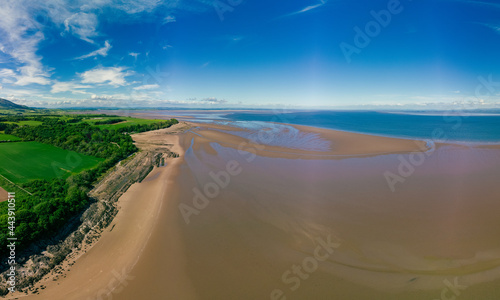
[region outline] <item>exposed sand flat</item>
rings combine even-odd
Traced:
[[[120,200],[122,204],[112,231],[106,232],[92,249],[80,258],[64,279],[49,284],[35,299],[95,299],[114,277],[112,270],[131,270],[127,283],[116,288],[112,299],[273,299],[271,293],[278,291],[289,299],[391,300],[450,299],[498,299],[500,292],[500,217],[500,187],[497,182],[500,177],[500,149],[439,144],[433,152],[422,153],[426,148],[423,142],[362,135],[297,126],[300,130],[316,133],[333,145],[329,151],[312,151],[252,143],[225,126],[203,125],[177,137],[173,135],[166,137],[143,134],[137,141],[156,141],[155,145],[173,144],[181,146],[174,151],[184,153],[182,159],[174,159],[167,167],[157,169],[140,184],[134,185]],[[398,174],[402,159],[408,161],[418,150],[424,159],[391,190],[383,174],[388,171]],[[237,161],[242,172],[232,176],[214,192],[214,175],[226,170],[230,161]],[[330,239],[336,248],[330,253],[320,249],[325,259],[311,263],[318,247]],[[179,211],[179,203],[189,206],[197,212],[187,216]],[[303,268],[300,276],[292,272],[296,266],[303,266],[307,260],[310,272]],[[205,196],[207,203],[195,191],[196,187]],[[451,291],[453,285],[460,287]]]
[[[0,186],[0,202],[7,201],[8,199],[8,192],[2,188]]]
[[[244,138],[236,135],[219,131],[222,130],[231,131],[243,129],[229,126],[206,124],[195,124],[199,126],[194,131],[198,137],[207,142],[216,142],[224,146],[234,148],[240,150],[251,149],[257,155],[266,157],[287,158],[316,159],[334,159],[359,156],[370,156],[384,154],[401,153],[417,151],[419,152],[430,150],[424,141],[374,136],[362,134],[330,130],[306,126],[293,125],[292,127],[296,128],[304,132],[316,133],[323,139],[330,142],[331,146],[329,151],[312,151],[297,149],[293,149],[280,146],[265,144],[265,141],[274,139],[263,134],[262,141],[251,142]],[[205,150],[210,151],[207,145],[205,145]]]

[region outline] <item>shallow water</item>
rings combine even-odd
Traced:
[[[500,295],[500,239],[499,198],[500,154],[498,150],[476,149],[451,146],[441,147],[424,158],[423,162],[392,192],[383,173],[389,171],[397,173],[402,160],[410,160],[410,154],[327,160],[297,160],[256,157],[213,143],[209,144],[217,154],[208,153],[202,149],[189,151],[185,157],[189,167],[182,170],[182,187],[179,202],[192,205],[195,187],[203,193],[207,186],[216,182],[209,172],[222,172],[229,161],[237,161],[242,169],[241,174],[230,176],[227,186],[207,190],[208,204],[186,224],[179,218],[188,260],[188,272],[200,299],[270,299],[272,291],[279,290],[290,299],[439,299],[448,282],[456,282],[467,287],[460,291],[460,299],[497,299]],[[304,278],[289,272],[283,281],[284,273],[313,256],[319,240],[330,237],[340,245],[325,261],[317,261],[315,271],[303,273]]]
[[[445,112],[397,113],[365,111],[307,111],[285,110],[261,110],[238,112],[221,110],[217,111],[204,111],[182,112],[165,110],[167,111],[155,111],[154,115],[158,117],[166,117],[177,116],[198,122],[205,122],[209,123],[214,121],[225,122],[235,121],[244,122],[274,122],[301,125],[305,125],[323,128],[385,136],[408,138],[427,139],[450,142],[489,143],[500,143],[500,114],[473,113],[468,110]]]

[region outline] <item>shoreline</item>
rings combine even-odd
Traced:
[[[175,175],[176,168],[181,164],[182,158],[165,157],[166,166],[160,167],[155,167],[141,183],[134,183],[115,203],[118,211],[112,222],[97,232],[98,238],[89,245],[82,242],[57,266],[32,286],[36,292],[25,293],[18,291],[6,295],[4,299],[68,299],[97,298],[113,292],[120,286],[112,286],[119,279],[127,278],[130,271],[136,263],[150,236],[151,231],[158,220],[159,212],[162,205],[165,192],[171,188],[171,184],[157,184]],[[171,145],[170,150],[183,154],[182,149],[179,145],[179,137],[175,134],[163,134]],[[169,128],[137,134],[133,136],[171,131],[177,128]],[[133,201],[139,198],[143,201]],[[129,239],[135,240],[130,244]]]
[[[391,154],[407,154],[426,150],[424,141],[412,141],[336,131],[333,130],[293,125],[298,130],[316,134],[334,144],[328,152],[291,149],[278,145],[255,144],[237,134],[237,129],[220,125],[185,123],[195,127],[183,133],[162,135],[153,131],[134,135],[136,143],[149,142],[153,148],[160,144],[172,147],[171,150],[180,154],[182,157],[174,159],[169,157],[167,166],[154,169],[142,182],[134,184],[119,200],[119,213],[90,250],[76,259],[75,263],[63,278],[51,282],[50,276],[36,285],[46,285],[39,295],[25,295],[23,293],[15,297],[28,297],[27,299],[86,299],[86,297],[103,297],[109,294],[113,299],[130,300],[147,295],[150,300],[158,298],[158,295],[175,295],[176,299],[205,299],[205,294],[198,294],[211,289],[204,282],[212,282],[195,273],[199,270],[188,259],[204,260],[203,253],[217,261],[221,252],[217,250],[217,245],[211,246],[212,250],[201,250],[213,234],[240,242],[229,229],[204,232],[210,218],[229,211],[238,212],[224,228],[234,223],[237,224],[241,218],[253,221],[257,217],[272,225],[273,231],[287,228],[287,235],[274,237],[285,240],[290,238],[288,230],[296,229],[283,227],[289,220],[281,212],[277,203],[266,202],[268,199],[283,197],[289,199],[299,194],[291,192],[291,190],[298,188],[290,185],[290,191],[280,190],[290,197],[281,196],[270,190],[246,200],[250,204],[253,198],[258,206],[252,208],[251,213],[257,214],[249,219],[247,209],[241,212],[237,204],[223,197],[210,206],[209,212],[205,212],[195,220],[201,224],[185,227],[176,205],[183,200],[190,200],[192,188],[199,179],[190,176],[204,175],[187,163],[186,150],[190,149],[190,155],[202,155],[209,164],[225,161],[225,154],[213,143],[239,151],[243,142],[254,150],[244,151],[258,156],[257,161],[276,161],[282,167],[285,159],[291,164],[307,165],[307,160],[323,161],[326,164],[338,167],[337,172],[348,179],[338,178],[330,183],[319,175],[305,179],[314,191],[322,193],[332,189],[332,184],[337,186],[332,191],[354,198],[356,205],[369,208],[373,203],[364,203],[356,194],[363,192],[349,186],[354,183],[348,180],[355,177],[356,171],[368,177],[362,183],[384,193],[372,196],[381,197],[378,201],[391,206],[371,208],[372,211],[387,210],[388,215],[409,214],[407,204],[383,200],[385,191],[372,180],[376,169],[384,165],[373,164],[372,166],[347,168],[343,160],[345,158],[355,158],[364,162],[377,161],[377,156],[391,157]],[[358,249],[356,253],[343,248],[328,262],[331,265],[323,269],[324,279],[348,280],[345,292],[357,285],[365,288],[377,288],[369,284],[368,273],[380,270],[367,263],[387,250],[398,256],[397,264],[411,264],[412,256],[389,243],[405,236],[392,233],[394,239],[383,245],[364,245],[365,241],[373,242],[371,237],[365,236],[364,229],[360,224],[385,224],[386,220],[378,220],[377,214],[368,218],[361,217],[369,211],[350,209],[348,203],[322,203],[314,213],[333,211],[335,218],[330,221],[321,214],[324,224],[308,220],[300,226],[306,226],[292,235],[300,240],[293,242],[291,248],[282,249],[288,260],[274,258],[279,266],[278,271],[302,257],[300,253],[310,251],[303,246],[315,234],[323,235],[329,231],[325,225],[338,227],[341,237],[355,237],[353,241],[342,240],[343,245]],[[400,275],[393,273],[395,280],[391,288],[400,289],[413,281],[415,276],[420,278],[412,290],[425,290],[425,294],[432,295],[432,291],[441,285],[441,278],[445,278],[437,269],[433,280],[429,269],[442,263],[437,259],[434,262],[423,257],[417,262],[422,264],[423,271]],[[258,170],[265,165],[255,161],[252,165],[246,165],[246,181],[243,182],[264,188],[265,182],[260,182]],[[277,176],[267,178],[292,178],[297,186],[305,184],[292,174],[301,174],[290,170],[288,172],[277,167],[272,170]],[[228,190],[233,197],[246,197],[236,182]],[[377,280],[380,289],[387,286],[390,275],[380,275]],[[262,275],[263,278],[252,278],[267,286],[264,279],[281,278],[269,270],[272,275]],[[408,229],[425,232],[430,225],[424,225],[424,230],[409,225],[402,226]],[[206,267],[199,271],[208,277],[211,269]],[[300,219],[302,212],[296,211],[290,217]],[[229,270],[235,266],[226,266],[229,276],[239,275]],[[117,286],[110,283],[119,281],[116,275],[125,278]],[[254,258],[254,264],[260,264],[262,257]],[[434,151],[448,144],[436,144]],[[253,267],[233,261],[237,266]],[[311,292],[310,288],[303,288],[301,293]],[[289,210],[299,203],[290,202]],[[311,205],[319,205],[320,196]],[[451,145],[465,151],[469,148]],[[328,155],[338,155],[332,160]],[[223,130],[235,131],[234,135]],[[224,278],[224,271],[217,275]],[[263,250],[270,245],[262,244]],[[214,295],[220,291],[210,290]],[[367,255],[358,257],[363,251]],[[358,265],[355,261],[366,262]],[[468,280],[470,284],[478,280]],[[336,210],[344,211],[345,216]],[[236,282],[243,290],[244,286]]]
[[[350,130],[346,130],[335,128],[320,127],[316,126],[272,121],[256,121],[259,122],[274,123],[288,125],[295,127],[305,127],[339,132],[350,133],[386,138],[407,140],[432,141],[441,144],[447,144],[463,146],[469,146],[473,147],[480,146],[494,146],[492,147],[500,146],[500,141],[491,141],[489,140],[475,141],[444,139],[434,139],[431,137],[427,138],[421,137],[391,135],[387,135],[380,133],[373,133]],[[217,125],[217,123],[208,123],[209,122],[255,122],[253,121],[245,121],[226,119],[207,119],[192,117],[191,119],[184,115],[174,115],[154,114],[155,110],[138,110],[138,112],[132,110],[122,115],[118,113],[113,114],[104,110],[97,112],[105,114],[124,116],[130,116],[140,118],[154,117],[160,119],[167,119],[173,117],[177,118],[181,121],[188,123],[193,123],[203,125]],[[219,113],[221,114],[228,113],[228,111],[213,109],[215,110],[207,110],[211,113],[215,115]],[[255,112],[252,110],[246,110],[232,110],[232,112]],[[198,111],[193,110],[194,113],[200,113],[204,110]],[[171,110],[173,112],[184,111],[182,110]],[[396,114],[398,113],[385,112],[389,114]],[[489,116],[487,113],[485,116]],[[207,121],[207,123],[202,122]]]
[[[105,285],[101,282],[113,281],[115,274],[100,269],[100,265],[109,265],[112,258],[106,251],[113,252],[112,248],[126,255],[128,259],[122,259],[121,263],[114,263],[113,271],[120,270],[126,270],[127,274],[133,269],[145,247],[124,250],[124,239],[134,240],[134,245],[146,245],[159,218],[159,212],[162,208],[162,200],[166,191],[176,189],[176,182],[175,175],[184,160],[183,156],[190,143],[189,134],[193,138],[208,142],[207,137],[197,136],[200,132],[210,135],[207,130],[217,130],[216,135],[223,138],[218,140],[222,145],[227,145],[234,148],[239,143],[251,142],[244,138],[220,132],[219,130],[236,128],[228,126],[182,122],[192,127],[188,132],[177,134],[158,135],[164,142],[169,144],[170,150],[180,154],[180,158],[170,158],[166,160],[167,166],[154,169],[141,183],[134,183],[117,201],[118,212],[111,223],[106,227],[102,229],[100,237],[87,248],[74,250],[63,262],[56,267],[57,270],[69,270],[57,275],[52,272],[46,275],[34,285],[34,291],[38,290],[40,294],[31,293],[27,295],[19,292],[7,295],[7,300],[20,297],[27,299],[79,299],[83,297],[79,291],[85,285],[85,294],[99,293]],[[327,129],[294,125],[294,127],[302,131],[318,133],[325,138],[333,140],[342,140],[342,144],[354,142],[359,139],[363,140],[362,145],[372,144],[368,150],[378,150],[376,153],[361,151],[354,155],[367,156],[386,154],[379,150],[386,148],[382,144],[389,142],[390,147],[400,147],[396,152],[414,151],[420,149],[417,141],[410,142],[400,139],[373,137],[362,134],[339,132]],[[312,151],[306,151],[275,146],[263,145],[265,149],[256,153],[258,155],[273,157],[324,159],[326,154]],[[143,221],[144,225],[141,235],[148,235],[146,239],[129,227],[130,233],[124,229],[120,230],[121,224],[130,222],[134,218]],[[148,199],[146,203],[149,213],[138,216],[131,216],[129,212],[141,210],[134,206],[131,198],[142,199]],[[157,135],[157,131],[151,131],[133,135],[136,144],[147,144],[148,137]],[[351,146],[344,149],[337,149],[331,152],[332,158],[344,158],[343,154],[349,156],[345,151],[356,151]],[[79,286],[81,288],[61,290],[60,286]],[[89,268],[83,267],[83,263],[94,267]],[[155,141],[149,145],[156,148]],[[379,141],[374,146],[373,141]],[[197,135],[192,132],[197,131]]]

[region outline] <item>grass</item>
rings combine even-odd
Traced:
[[[100,117],[98,118],[94,118],[84,119],[83,121],[89,123],[93,125],[94,123],[98,121],[118,119],[122,119],[126,120],[126,121],[119,123],[114,124],[98,125],[96,126],[102,129],[106,129],[111,130],[119,128],[121,128],[133,125],[151,124],[154,123],[166,121],[167,120],[155,119],[141,119],[130,117]]]
[[[0,176],[0,187],[7,191],[8,192],[14,192],[19,194],[26,193],[17,186],[9,182],[4,178]]]
[[[39,121],[27,120],[26,121],[12,122],[5,122],[3,123],[18,124],[20,126],[26,125],[31,126],[37,126],[42,124],[43,123]]]
[[[0,144],[0,174],[17,184],[24,183],[31,180],[36,179],[65,178],[95,166],[104,159],[84,155],[69,151],[49,145],[36,142],[17,142],[15,143],[4,143]]]
[[[0,141],[17,141],[21,140],[21,139],[17,137],[12,135],[6,134],[0,132]]]

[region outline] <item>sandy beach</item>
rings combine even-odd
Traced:
[[[500,221],[498,217],[500,188],[496,182],[500,175],[500,151],[496,148],[478,148],[439,144],[431,149],[422,141],[379,137],[298,126],[293,127],[308,135],[308,142],[324,146],[324,150],[313,151],[289,146],[288,138],[277,136],[262,143],[244,138],[246,129],[201,124],[182,135],[142,133],[135,140],[158,138],[172,144],[181,157],[169,160],[167,166],[155,169],[142,183],[133,185],[119,200],[120,210],[116,218],[93,248],[80,257],[62,279],[41,281],[45,289],[27,299],[168,299],[285,299],[390,299],[438,299],[459,295],[461,299],[498,299],[500,284]],[[402,178],[391,189],[386,177],[388,171]],[[450,284],[460,288],[450,291]],[[410,163],[402,168],[403,161]]]
[[[130,272],[145,253],[152,235],[160,223],[160,217],[164,218],[164,212],[173,210],[166,208],[170,205],[164,202],[169,194],[175,193],[177,170],[181,162],[181,159],[168,158],[164,167],[155,168],[143,182],[134,184],[119,200],[118,204],[120,208],[119,212],[109,227],[105,230],[97,243],[85,253],[76,258],[75,264],[69,265],[67,260],[63,265],[63,269],[70,269],[63,277],[55,280],[53,275],[47,276],[35,285],[41,290],[40,295],[9,294],[6,299],[14,299],[20,297],[24,299],[106,299],[126,287],[133,278]],[[173,270],[171,284],[166,285],[170,290],[178,289],[180,298],[190,294],[189,286],[177,285],[175,278],[182,278],[182,252],[178,248],[182,243],[171,242],[178,238],[173,233],[168,239],[173,252],[164,256],[169,259],[166,267]],[[170,128],[157,131],[139,134],[135,138],[138,143],[161,136],[162,141],[172,144],[171,150],[182,155],[178,134],[169,134]]]

